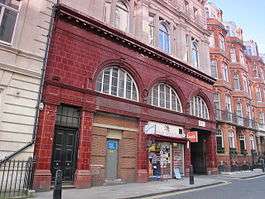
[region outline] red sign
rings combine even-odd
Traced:
[[[189,139],[189,141],[193,143],[198,142],[198,132],[196,131],[190,131],[192,132],[188,132],[187,135],[187,139]]]

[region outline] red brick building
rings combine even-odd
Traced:
[[[187,64],[120,31],[109,27],[99,21],[81,14],[65,6],[60,6],[56,15],[52,40],[46,74],[43,95],[44,107],[40,114],[39,127],[35,150],[35,156],[37,161],[34,180],[35,189],[49,189],[57,169],[62,169],[64,182],[72,183],[76,187],[80,188],[112,182],[145,182],[153,177],[172,178],[176,168],[184,175],[189,174],[189,167],[192,163],[196,173],[216,173],[216,144],[215,137],[216,125],[212,101],[214,79]],[[188,131],[198,131],[198,143],[189,143],[185,136]]]
[[[256,139],[259,128],[259,120],[256,114],[258,112],[257,107],[257,101],[253,92],[254,87],[252,75],[252,64],[250,64],[245,53],[245,46],[243,42],[243,34],[241,29],[237,27],[234,22],[223,22],[223,12],[212,3],[208,3],[206,7],[208,18],[208,30],[212,33],[210,37],[210,57],[211,73],[212,77],[216,78],[214,100],[217,125],[216,139],[217,143],[217,156],[218,166],[220,170],[233,170],[249,168],[257,158],[258,149],[259,143]]]

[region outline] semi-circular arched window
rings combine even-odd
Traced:
[[[116,66],[106,68],[102,71],[101,71],[97,78],[96,83],[96,91],[107,94],[135,101],[139,101],[139,97],[138,90],[137,86],[134,80],[129,73],[122,69]]]
[[[197,117],[205,119],[209,119],[209,113],[207,105],[203,99],[199,96],[194,96],[196,97],[193,97],[190,103],[190,114]]]
[[[180,100],[177,94],[172,87],[168,85],[163,83],[160,83],[156,85],[151,89],[150,101],[151,105],[167,109],[179,112],[182,112],[182,108]]]

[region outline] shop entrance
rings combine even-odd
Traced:
[[[106,174],[106,178],[109,180],[113,180],[117,179],[118,163],[118,149],[119,145],[118,140],[112,139],[107,139],[107,161]]]
[[[208,136],[198,132],[198,142],[196,143],[191,143],[191,162],[193,166],[194,172],[196,174],[207,174],[207,142]]]
[[[151,145],[148,149],[149,169],[149,178],[152,180],[161,179],[165,179],[174,178],[176,174],[175,172],[179,172],[179,175],[184,175],[184,145],[182,144],[176,143],[160,142],[156,142]]]

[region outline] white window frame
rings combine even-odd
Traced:
[[[2,40],[0,40],[0,44],[1,43],[9,45],[12,45],[14,41],[15,34],[17,26],[19,15],[20,14],[21,2],[19,2],[19,4],[18,9],[15,9],[11,7],[4,4],[0,3],[0,7],[1,5],[2,7],[0,10],[0,26],[2,23],[2,21],[5,9],[9,9],[16,12],[17,14],[14,26],[12,33],[11,41],[9,42]]]
[[[134,101],[139,101],[139,94],[138,87],[133,77],[126,71],[122,69],[118,66],[109,66],[111,67],[107,67],[102,70],[97,77],[96,82],[96,91],[101,93],[129,100]],[[111,94],[113,85],[112,86],[113,74],[113,70],[114,68],[118,70],[117,82],[116,95]],[[110,74],[108,88],[108,92],[106,93],[103,88],[104,84],[104,80],[105,72],[106,70],[110,70]],[[124,84],[122,89],[123,91],[123,96],[121,96],[119,95],[120,85],[120,75],[123,71],[124,75]],[[127,93],[127,80],[128,76],[131,80],[131,88],[130,97],[128,98],[126,97]],[[136,98],[137,99],[133,99],[133,92],[135,86]],[[100,88],[98,88],[98,83],[100,86]]]
[[[217,129],[216,133],[216,137],[221,137],[222,141],[222,148],[224,148],[224,140],[223,133],[221,129]]]
[[[162,20],[159,24],[158,37],[158,43],[159,49],[168,54],[172,53],[171,52],[171,39],[170,32],[167,22],[166,22]],[[162,44],[160,38],[160,37],[161,33],[163,37],[162,38]],[[168,50],[166,47],[166,41],[168,44]]]
[[[228,136],[228,140],[229,146],[230,148],[235,149],[236,148],[235,141],[235,133],[233,131],[229,131]]]
[[[227,64],[223,63],[222,67],[223,69],[223,80],[227,82],[229,82],[229,77],[228,68]]]
[[[155,44],[155,14],[149,13],[148,30],[148,41],[149,45],[150,45],[154,46]]]
[[[199,41],[193,37],[191,39],[191,53],[192,63],[193,67],[198,68],[199,68],[200,64],[199,46]]]
[[[195,96],[191,99],[190,104],[190,114],[193,116],[208,120],[209,120],[209,110],[205,101],[199,96]]]
[[[245,135],[241,134],[239,136],[239,140],[242,141],[244,141],[244,148],[246,151],[246,139]]]
[[[210,63],[211,71],[211,76],[216,79],[218,79],[218,72],[217,61],[213,60],[212,59]]]
[[[237,61],[236,52],[235,48],[231,48],[233,49],[230,49],[230,53],[231,61],[232,63],[236,63]]]
[[[129,7],[124,1],[120,0],[118,0],[115,7],[114,16],[114,26],[119,29],[125,32],[129,32],[130,26],[130,12]],[[126,29],[124,29],[122,28],[120,23],[118,24],[117,20],[118,16],[119,16],[117,12],[119,8],[121,10],[123,10],[121,11],[127,12],[127,25]],[[127,8],[125,9],[121,6],[117,5],[120,3],[124,6]]]
[[[256,87],[256,96],[257,102],[262,102],[262,96],[261,91],[259,87]]]
[[[249,138],[250,142],[250,145],[252,150],[256,150],[256,146],[255,137],[254,135],[250,135],[250,140]]]
[[[241,90],[240,80],[240,76],[237,74],[235,74],[234,77],[234,89],[237,90]]]
[[[163,83],[159,83],[152,87],[151,92],[151,98],[150,102],[152,106],[154,106],[170,110],[182,113],[183,112],[182,108],[182,104],[179,97],[173,88],[167,84]],[[157,95],[158,99],[157,105],[154,104],[154,89],[157,88],[158,96]],[[160,105],[161,99],[161,87],[165,88],[164,89],[164,96],[163,94],[164,101],[163,99],[164,106],[162,106]],[[167,108],[166,105],[167,100],[167,96],[166,89],[169,88],[169,94],[170,94],[169,98],[170,108]],[[173,103],[173,98],[174,94],[176,97],[176,109],[173,109],[172,105]],[[178,105],[180,109],[178,111]]]
[[[225,51],[225,37],[224,36],[220,34],[220,49],[224,51]]]

